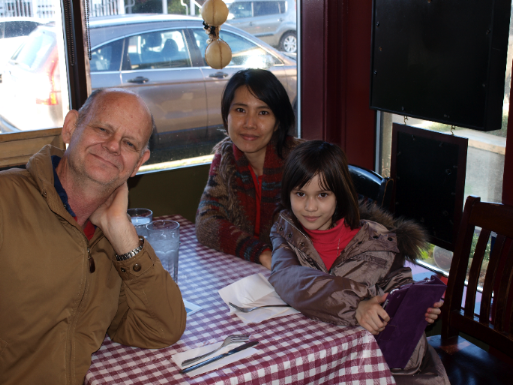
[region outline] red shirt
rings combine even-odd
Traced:
[[[319,254],[325,265],[328,271],[330,269],[337,258],[361,228],[357,228],[351,231],[350,227],[345,225],[344,219],[342,219],[337,222],[335,227],[327,230],[312,230],[304,229],[311,239],[314,247]]]
[[[83,229],[84,232],[88,240],[90,240],[93,238],[95,231],[96,228],[89,219],[88,219],[85,224],[85,226]],[[76,222],[77,220],[76,216],[75,215],[74,218]]]

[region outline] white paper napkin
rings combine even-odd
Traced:
[[[255,354],[258,350],[252,347],[226,357],[185,374],[191,377],[194,377],[207,372],[218,369],[232,363]],[[200,347],[176,354],[172,356],[173,362],[181,369],[183,369],[181,363],[185,360],[205,354],[218,348],[222,345],[223,341],[220,342]],[[200,361],[193,364],[194,365],[227,352],[235,348],[244,344],[245,342],[240,343],[235,343],[224,347],[218,351]]]
[[[228,307],[231,314],[236,314],[245,324],[258,323],[268,319],[290,315],[299,313],[300,312],[290,307],[262,308],[249,313],[243,313],[229,306],[229,302],[242,307],[249,307],[279,304],[285,304],[268,281],[269,280],[260,273],[246,277],[229,285],[219,290],[219,294]]]

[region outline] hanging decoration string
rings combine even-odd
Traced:
[[[209,36],[208,43],[205,53],[205,59],[208,65],[214,69],[221,69],[228,65],[232,58],[232,52],[228,44],[220,38],[219,34],[221,25],[226,22],[229,13],[228,8],[223,0],[207,0],[203,5],[201,9],[201,15],[204,21],[203,24],[206,31]]]
[[[91,49],[90,32],[89,23],[90,13],[89,0],[84,0],[84,4],[86,27],[86,36],[87,44],[88,58],[90,61],[92,57],[91,54]]]
[[[75,62],[75,49],[73,35],[73,21],[72,17],[73,11],[73,5],[71,0],[64,0],[63,3],[64,14],[65,24],[65,31],[67,46],[69,54],[69,62],[70,66],[74,66]]]

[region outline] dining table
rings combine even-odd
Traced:
[[[147,349],[125,346],[112,341],[106,336],[101,348],[93,354],[90,368],[85,377],[85,385],[110,384],[215,384],[221,385],[250,384],[396,384],[373,335],[360,326],[338,326],[310,319],[300,313],[266,320],[260,323],[245,324],[235,315],[231,313],[217,291],[249,275],[261,273],[267,278],[270,273],[265,267],[209,248],[199,243],[196,238],[194,224],[180,215],[155,217],[180,222],[180,239],[178,284],[184,299],[201,307],[201,311],[188,315],[186,330],[178,342],[166,348],[156,349]],[[202,346],[223,341],[227,336],[235,334],[251,334],[251,340],[258,340],[257,353],[216,370],[197,376],[179,373],[179,368],[172,360],[172,355]]]

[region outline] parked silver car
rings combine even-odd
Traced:
[[[92,89],[118,87],[132,90],[141,96],[148,105],[154,116],[158,132],[152,138],[152,147],[180,143],[215,142],[222,137],[221,126],[220,103],[222,92],[226,83],[235,72],[244,68],[266,68],[273,72],[283,84],[293,104],[296,98],[297,78],[296,62],[249,34],[234,27],[226,26],[221,29],[221,37],[231,46],[233,57],[229,65],[221,70],[215,70],[206,65],[204,57],[208,37],[199,18],[169,15],[127,15],[91,20],[90,31],[92,49],[90,65]],[[62,107],[59,111],[60,96],[60,77],[56,63],[56,44],[53,26],[39,26],[30,36],[26,43],[10,61],[8,70],[4,72],[4,88],[1,92],[8,96],[0,106],[0,127],[5,131],[28,130],[62,126]]]
[[[1,73],[5,65],[16,50],[24,41],[31,32],[38,26],[43,23],[43,20],[34,18],[22,17],[5,17],[0,19],[0,81],[1,79]]]
[[[228,0],[229,14],[227,23],[242,29],[284,52],[291,53],[297,53],[296,12],[296,0]]]

